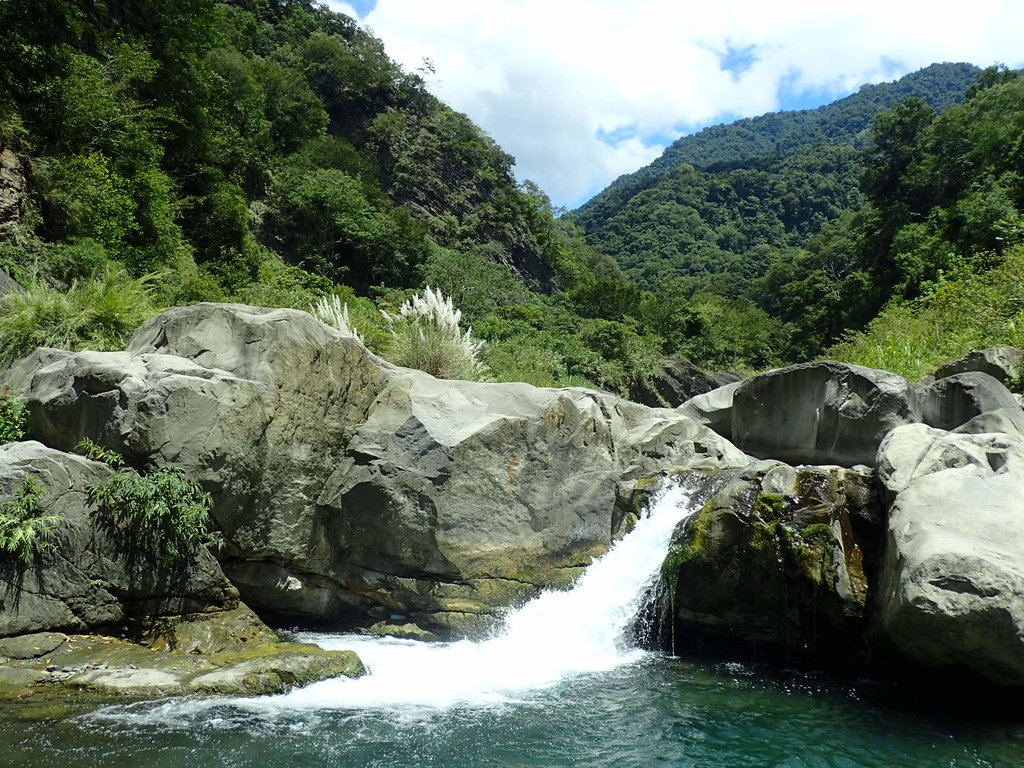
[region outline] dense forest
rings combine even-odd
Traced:
[[[10,361],[38,345],[117,348],[141,320],[167,306],[209,299],[309,309],[329,296],[339,297],[367,345],[386,356],[397,354],[393,322],[401,305],[428,285],[441,289],[481,341],[478,376],[546,385],[582,384],[644,397],[665,359],[686,357],[703,366],[742,372],[826,353],[866,362],[879,346],[914,346],[887,338],[912,326],[898,317],[957,316],[944,302],[985,302],[985,313],[968,309],[956,333],[957,345],[1009,340],[1020,326],[1020,307],[993,286],[1020,266],[1024,81],[1006,69],[937,64],[892,84],[873,86],[821,110],[763,116],[680,139],[652,166],[619,180],[580,211],[560,216],[537,185],[513,178],[514,160],[468,119],[430,95],[420,74],[405,71],[389,58],[381,42],[351,19],[306,0],[5,0],[0,12],[0,266],[19,283],[0,303],[0,357]]]

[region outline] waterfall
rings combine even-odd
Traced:
[[[400,640],[331,635],[306,635],[301,638],[329,648],[349,648],[359,653],[370,674],[355,680],[341,678],[320,682],[284,695],[236,702],[252,709],[301,710],[331,708],[392,710],[403,706],[434,708],[482,705],[520,701],[573,675],[606,671],[639,660],[645,652],[632,645],[629,629],[658,576],[675,526],[691,512],[690,491],[680,487],[668,488],[629,534],[589,567],[570,591],[546,591],[508,616],[502,631],[491,639],[477,642],[466,641],[435,645]]]

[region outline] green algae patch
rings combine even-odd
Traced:
[[[0,658],[0,700],[33,696],[95,699],[126,698],[136,699],[193,694],[253,695],[284,692],[294,687],[338,676],[357,677],[366,672],[355,652],[326,650],[315,645],[284,642],[269,642],[235,646],[229,650],[208,654],[173,652],[153,649],[117,638],[92,635],[67,635],[65,642],[48,654],[30,659]]]

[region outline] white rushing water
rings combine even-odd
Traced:
[[[392,709],[397,706],[440,708],[461,704],[472,706],[520,701],[530,692],[545,689],[574,674],[606,671],[641,658],[644,653],[632,646],[627,634],[649,588],[655,583],[675,525],[690,513],[689,492],[676,486],[666,491],[634,529],[587,569],[570,591],[547,591],[508,616],[503,630],[493,639],[436,645],[349,635],[304,635],[300,638],[330,648],[356,650],[371,674],[355,680],[339,678],[317,683],[281,696],[240,701],[236,704],[257,710],[360,709]]]

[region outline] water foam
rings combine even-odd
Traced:
[[[570,591],[547,591],[508,616],[503,631],[490,640],[433,645],[408,641],[337,635],[306,635],[300,638],[330,648],[350,648],[360,655],[371,674],[356,680],[341,678],[324,681],[281,696],[236,701],[236,705],[258,710],[358,709],[443,708],[455,705],[484,706],[520,701],[573,675],[606,671],[641,659],[645,653],[631,644],[628,631],[659,571],[675,525],[690,513],[689,491],[672,486],[652,506],[649,514],[639,521],[633,531],[589,567]]]

